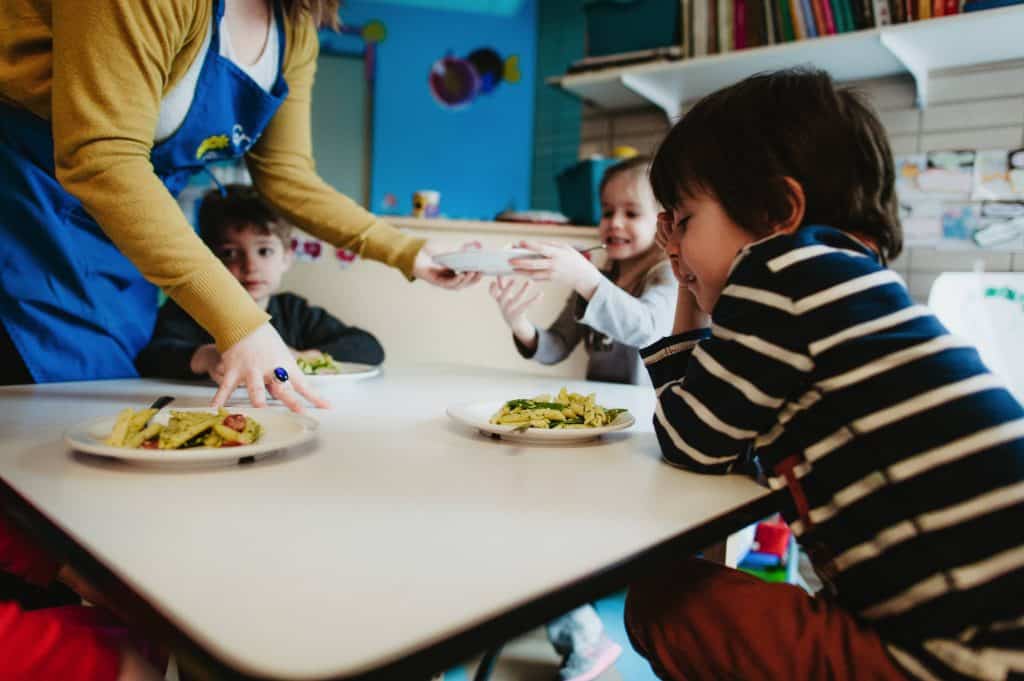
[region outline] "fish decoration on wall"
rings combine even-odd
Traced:
[[[428,76],[428,86],[433,97],[442,107],[450,109],[461,109],[470,105],[478,96],[492,93],[503,82],[514,84],[522,79],[518,54],[503,58],[494,48],[484,47],[474,50],[465,57],[457,57],[450,53],[434,62]]]

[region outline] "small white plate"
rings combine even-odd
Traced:
[[[503,402],[485,402],[451,406],[447,408],[446,412],[450,418],[462,424],[479,430],[486,435],[497,435],[506,440],[547,444],[572,443],[584,442],[596,439],[605,434],[627,429],[635,423],[634,417],[628,412],[620,413],[612,423],[606,426],[589,428],[541,429],[531,428],[521,432],[513,432],[515,426],[491,424],[490,419],[502,406]]]
[[[486,275],[513,274],[514,270],[510,262],[511,259],[531,259],[545,257],[533,251],[521,248],[509,248],[505,249],[488,250],[474,249],[435,255],[434,260],[440,264],[458,273],[465,272],[479,272]]]
[[[343,362],[334,362],[340,373],[312,374],[304,374],[305,379],[314,387],[325,386],[329,384],[353,382],[367,379],[380,374],[380,367],[366,364]]]
[[[79,452],[137,462],[168,464],[189,464],[232,460],[263,455],[293,447],[313,439],[316,435],[319,423],[313,419],[290,412],[267,409],[251,409],[230,407],[227,411],[255,418],[262,425],[262,434],[254,444],[217,448],[202,447],[174,450],[114,447],[104,444],[116,421],[116,414],[82,423],[68,429],[64,434],[64,441],[69,448]],[[198,411],[216,413],[210,409],[177,409],[165,408],[153,418],[155,422],[166,424],[170,416],[170,411]]]

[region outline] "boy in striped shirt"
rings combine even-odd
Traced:
[[[783,496],[781,509],[822,578],[826,589],[814,599],[790,585],[770,584],[707,562],[687,558],[631,586],[626,621],[634,644],[662,679],[1024,680],[1024,411],[969,344],[949,334],[926,307],[914,304],[900,278],[884,266],[902,248],[891,155],[881,123],[856,94],[835,89],[828,75],[818,71],[792,70],[755,76],[704,98],[675,125],[659,148],[650,173],[655,195],[666,210],[658,233],[680,285],[674,335],[641,351],[659,397],[654,424],[664,455],[672,463],[697,472],[724,474],[754,462]]]

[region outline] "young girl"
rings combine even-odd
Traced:
[[[698,472],[724,474],[753,457],[779,494],[781,509],[826,585],[822,595],[812,598],[793,586],[762,582],[737,571],[687,557],[630,586],[626,617],[632,642],[663,679],[907,680],[1024,679],[1024,411],[967,342],[950,336],[927,308],[913,303],[901,279],[884,266],[901,248],[891,151],[877,117],[852,92],[836,90],[825,72],[794,70],[755,76],[702,99],[669,133],[652,164],[651,180],[657,198],[668,210],[658,232],[681,286],[674,335],[642,350],[658,396],[654,425],[665,456],[672,463]],[[711,314],[711,328],[701,328],[700,310]]]
[[[598,232],[608,255],[609,268],[602,272],[570,245],[523,243],[547,258],[516,261],[517,273],[529,277],[520,284],[500,277],[490,287],[521,354],[547,365],[564,360],[583,339],[589,354],[587,379],[626,383],[647,382],[637,350],[670,332],[677,288],[669,264],[655,242],[658,210],[646,176],[649,159],[636,157],[607,169],[601,183],[602,218]],[[548,635],[557,651],[565,657],[560,671],[561,681],[590,681],[614,663],[622,649],[604,635],[603,626],[594,608],[587,604],[548,624]],[[541,296],[530,280],[559,281],[574,290],[556,322],[547,330],[538,330],[526,317],[527,308]]]
[[[521,354],[544,364],[554,364],[565,359],[582,339],[589,353],[586,379],[625,383],[640,383],[648,381],[636,349],[666,335],[671,328],[677,288],[669,264],[655,242],[658,209],[646,178],[649,158],[635,157],[607,169],[600,184],[602,216],[598,232],[610,266],[603,272],[572,247],[564,244],[525,242],[521,245],[547,257],[514,261],[517,273],[527,278],[520,282],[499,276],[490,288]],[[537,329],[526,317],[527,308],[541,297],[541,291],[531,281],[558,281],[574,290],[554,324],[546,330]]]

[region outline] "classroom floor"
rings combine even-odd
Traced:
[[[491,677],[491,681],[556,681],[560,659],[548,642],[544,628],[540,627],[507,643],[501,651]],[[623,652],[613,667],[598,677],[595,681],[657,681],[646,662],[632,650],[625,632],[623,621],[625,593],[618,593],[596,602],[595,606],[604,624],[609,637],[623,647]],[[479,662],[479,657],[444,673],[444,681],[472,681]]]

